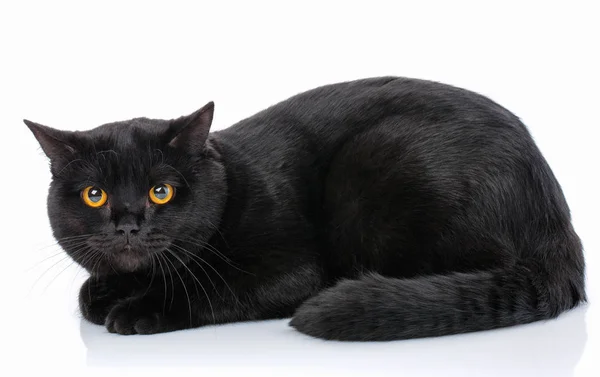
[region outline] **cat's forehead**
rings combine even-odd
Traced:
[[[169,122],[162,120],[157,120],[145,118],[137,118],[129,120],[111,123],[103,125],[86,132],[87,135],[97,148],[125,152],[131,149],[138,149],[143,145],[149,145],[158,143],[162,140],[162,136],[168,131],[169,126]]]
[[[83,147],[82,163],[77,165],[84,173],[96,182],[104,183],[110,186],[125,184],[133,182],[146,182],[158,170],[164,170],[160,167],[168,164],[167,153],[164,149],[164,135],[170,125],[167,121],[153,120],[145,118],[136,119],[106,124],[82,133],[86,136],[87,141]]]

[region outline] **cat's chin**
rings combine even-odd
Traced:
[[[109,268],[112,268],[113,272],[133,272],[141,269],[148,265],[150,259],[149,255],[143,254],[130,250],[123,250],[122,252],[111,255],[109,262]]]

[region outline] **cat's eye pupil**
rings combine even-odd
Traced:
[[[93,187],[95,188],[91,188],[88,192],[88,198],[93,202],[100,202],[98,201],[102,200],[102,192],[100,189]]]
[[[154,194],[158,199],[162,200],[166,198],[168,196],[169,190],[166,186],[162,185],[158,186],[157,185],[154,189]]]

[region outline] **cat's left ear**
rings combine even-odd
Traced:
[[[211,101],[203,107],[190,115],[178,118],[172,121],[170,127],[170,132],[171,138],[168,144],[173,147],[183,149],[190,153],[198,152],[203,150],[211,127],[214,111],[214,103]]]

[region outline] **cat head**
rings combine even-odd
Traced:
[[[48,213],[54,236],[62,247],[75,261],[93,274],[105,274],[138,271],[153,265],[160,253],[178,253],[181,261],[188,259],[177,248],[177,243],[200,244],[207,242],[219,225],[226,199],[225,171],[218,154],[208,139],[214,108],[212,102],[190,115],[169,121],[143,118],[103,125],[89,131],[78,132],[62,131],[24,120],[50,160],[52,176],[48,199]]]

